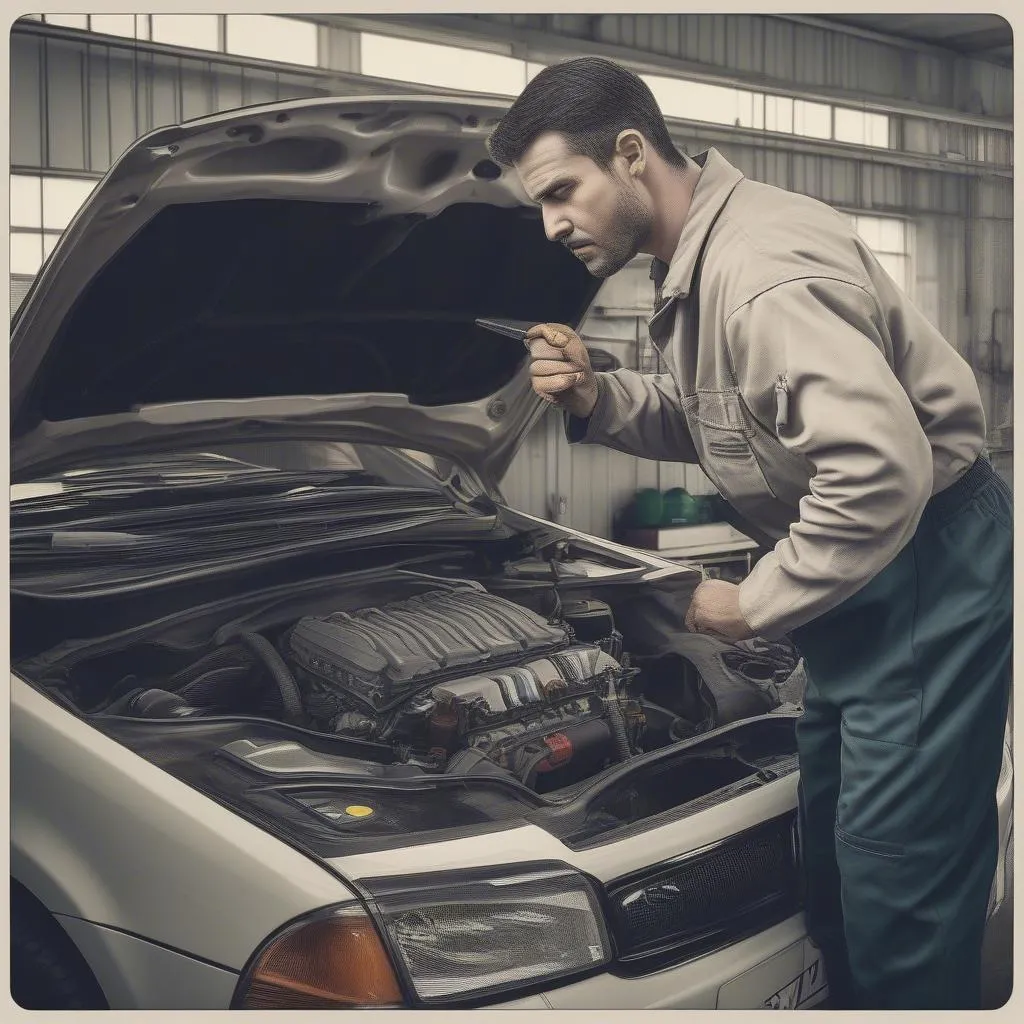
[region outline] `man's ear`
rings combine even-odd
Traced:
[[[647,158],[647,146],[646,141],[640,132],[634,129],[624,129],[617,137],[615,147],[616,155],[624,160],[626,172],[632,177],[640,177],[646,168]]]

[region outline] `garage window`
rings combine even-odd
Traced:
[[[155,14],[151,16],[153,41],[163,44],[202,50],[220,50],[219,16],[201,14],[195,15]]]
[[[35,275],[45,259],[52,251],[62,233],[96,185],[96,178],[59,177],[25,174],[11,174],[11,223],[10,246],[12,275]]]
[[[149,39],[148,15],[116,14],[105,14],[101,15],[93,14],[90,18],[90,29],[95,33],[142,39]]]
[[[10,270],[11,274],[33,275],[37,272],[42,262],[42,255],[43,249],[41,233],[31,232],[12,231],[10,238]]]
[[[316,24],[289,18],[270,15],[228,14],[226,21],[226,49],[228,53],[284,63],[311,66],[316,66],[318,62],[318,40]]]
[[[792,97],[777,96],[714,84],[654,75],[640,75],[650,88],[665,116],[745,128],[797,135],[812,138],[855,143],[859,145],[885,148],[889,146],[889,117]]]
[[[42,16],[45,23],[61,27],[84,30],[88,30],[89,26],[89,16],[85,14],[46,14]]]
[[[12,227],[42,229],[42,199],[41,178],[37,176],[13,174],[10,179],[11,185],[10,210]]]
[[[283,63],[316,67],[318,63],[318,28],[316,24],[295,18],[273,15],[228,14],[162,14],[146,15],[124,14],[47,14],[39,17],[47,24],[97,33],[201,50],[223,52]]]
[[[42,226],[46,229],[62,231],[69,223],[95,187],[96,181],[92,179],[61,178],[42,177]]]
[[[913,284],[911,261],[913,224],[904,218],[847,214],[848,218],[859,236],[872,251],[882,266],[902,290],[909,295]]]
[[[889,147],[889,118],[883,115],[841,107],[835,107],[835,137],[836,141],[876,147]]]
[[[755,122],[753,94],[746,91],[707,83],[690,81],[661,76],[641,75],[643,79],[650,88],[663,112],[667,116],[741,127],[763,127],[763,101],[759,113],[760,125]]]
[[[467,48],[436,44],[368,33],[361,33],[361,74],[369,76],[411,82],[443,88],[510,96],[518,96],[527,82],[542,66],[498,54]]]
[[[832,138],[832,110],[828,105],[802,100],[794,100],[794,134],[812,138],[827,139]]]
[[[792,98],[777,96],[765,96],[765,131],[778,132],[792,134],[794,129],[794,107]]]
[[[92,32],[104,35],[125,37],[131,39],[150,40],[150,15],[122,14],[47,14],[40,17],[46,24]]]

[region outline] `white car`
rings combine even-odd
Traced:
[[[516,180],[488,161],[483,141],[502,109],[487,102],[439,97],[314,100],[248,108],[156,131],[137,141],[107,174],[64,235],[14,320],[12,346],[12,988],[28,1008],[738,1008],[812,1006],[828,997],[823,967],[801,915],[794,724],[800,712],[796,655],[783,644],[721,645],[681,629],[700,572],[514,511],[497,485],[543,406],[530,389],[523,344],[477,325],[477,319],[581,323],[599,285],[564,248],[550,244]],[[1012,783],[1008,746],[999,796],[1005,849]],[[993,911],[1006,897],[1004,857],[993,885]]]

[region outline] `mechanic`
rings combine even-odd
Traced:
[[[1009,694],[1012,597],[1012,497],[984,454],[985,416],[973,371],[886,274],[843,217],[815,199],[749,180],[713,148],[691,159],[675,149],[653,94],[638,76],[605,59],[583,58],[548,66],[527,85],[487,140],[493,160],[515,170],[526,193],[541,206],[546,237],[568,247],[596,278],[610,277],[640,253],[651,254],[656,297],[649,331],[669,373],[649,375],[623,369],[595,374],[579,336],[564,324],[539,324],[528,334],[533,389],[564,412],[569,442],[601,444],[642,458],[701,464],[749,533],[770,549],[740,585],[709,579],[697,587],[684,626],[729,640],[790,635],[805,659],[809,682],[798,730],[801,826],[809,933],[822,949],[834,1008],[978,1008],[986,905],[998,855],[996,792]]]

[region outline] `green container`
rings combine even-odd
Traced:
[[[639,528],[655,528],[661,524],[663,516],[663,502],[662,495],[657,489],[649,488],[636,492],[633,505],[633,517],[634,525]]]
[[[698,522],[698,502],[683,488],[672,488],[665,493],[662,525],[668,526],[679,525],[688,525]]]

